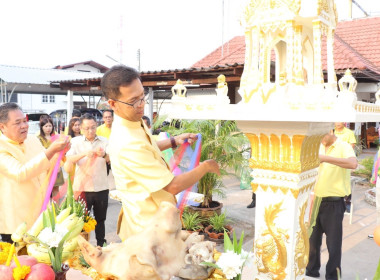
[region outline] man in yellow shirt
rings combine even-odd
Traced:
[[[104,137],[108,139],[109,139],[111,132],[112,125],[113,121],[113,111],[109,110],[105,110],[103,113],[103,118],[104,124],[101,125],[97,127],[96,134],[96,135]]]
[[[312,277],[319,277],[319,270],[321,265],[320,254],[323,233],[326,233],[326,241],[329,257],[326,267],[326,279],[332,279],[337,280],[337,268],[341,271],[342,238],[343,232],[343,228],[342,223],[345,210],[344,197],[351,193],[350,174],[350,169],[355,169],[357,166],[357,160],[354,152],[352,148],[348,143],[344,142],[331,133],[324,136],[320,150],[320,163],[318,178],[314,190],[316,196],[321,198],[319,210],[314,228],[309,240],[310,245],[309,256],[309,262],[306,269],[306,275]]]
[[[336,122],[335,125],[334,133],[338,138],[347,143],[351,145],[354,150],[356,143],[357,142],[353,131],[347,128],[343,122]],[[351,194],[345,198],[346,210],[347,213],[350,213],[351,209]]]
[[[343,141],[348,143],[354,148],[357,142],[355,136],[354,132],[346,127],[345,128],[345,124],[342,122],[336,122],[335,125],[334,133],[337,137]]]
[[[41,187],[50,166],[50,159],[58,152],[64,149],[69,143],[68,139],[60,139],[53,142],[48,149],[44,148],[36,136],[32,136],[28,137],[28,123],[26,118],[20,107],[14,103],[5,103],[0,106],[0,128],[2,132],[0,140],[0,231],[3,241],[12,242],[10,236],[22,222],[26,222],[29,230],[32,226],[39,215],[46,192],[46,188],[42,189]]]
[[[113,66],[103,77],[101,83],[102,90],[115,114],[108,150],[117,189],[120,193],[123,205],[123,213],[119,221],[120,227],[119,235],[123,241],[129,236],[141,232],[150,222],[162,201],[176,203],[174,195],[192,186],[203,176],[208,172],[219,174],[219,165],[213,160],[208,160],[201,163],[191,171],[175,176],[171,173],[160,151],[170,148],[175,148],[186,140],[192,143],[196,140],[196,135],[187,133],[156,142],[142,120],[144,114],[145,96],[139,73],[135,69],[124,66]]]

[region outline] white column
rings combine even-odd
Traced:
[[[72,118],[73,106],[73,96],[74,92],[70,90],[68,90],[67,93],[67,113],[66,126],[70,125],[69,124],[70,119]]]
[[[336,76],[335,72],[334,63],[333,53],[334,35],[334,31],[331,27],[328,29],[327,40],[327,55],[328,75],[328,83],[332,85],[336,88],[337,84]]]
[[[151,131],[153,131],[153,99],[154,95],[153,88],[151,87],[149,87],[149,117],[151,121]]]

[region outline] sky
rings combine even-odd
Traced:
[[[111,0],[68,0],[64,1],[52,0],[2,0],[0,19],[1,32],[0,49],[0,64],[42,68],[51,68],[57,66],[92,60],[109,67],[120,62],[138,69],[137,53],[140,49],[140,71],[163,70],[189,67],[227,41],[237,35],[245,35],[240,23],[242,12],[249,0]],[[380,12],[380,0],[356,0],[367,12]],[[336,0],[340,18],[347,14],[345,8],[348,0]],[[362,13],[354,6],[353,13],[354,17],[363,17]]]

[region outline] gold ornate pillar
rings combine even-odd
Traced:
[[[314,84],[323,84],[324,82],[322,64],[322,57],[321,53],[322,45],[322,39],[321,24],[322,24],[320,20],[316,20],[314,21],[313,22],[313,32],[314,62]]]
[[[238,121],[238,126],[246,135],[251,143],[252,153],[250,162],[252,181],[252,188],[256,195],[255,238],[254,245],[255,263],[255,279],[261,280],[272,279],[285,280],[304,279],[305,268],[308,262],[309,245],[306,222],[309,216],[308,208],[309,194],[315,183],[319,161],[318,155],[321,140],[324,134],[328,132],[332,125],[328,123],[301,123]]]

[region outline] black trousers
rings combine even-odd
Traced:
[[[341,271],[342,242],[343,230],[342,222],[344,217],[345,207],[344,198],[334,201],[326,201],[322,200],[317,218],[316,223],[309,241],[310,246],[309,255],[309,262],[307,266],[307,271],[313,274],[318,274],[321,266],[320,256],[321,254],[322,236],[324,232],[326,235],[326,242],[329,258],[326,267],[326,280],[337,280],[337,268]]]
[[[108,204],[108,200],[109,190],[106,190],[98,192],[86,192],[82,193],[82,197],[84,194],[84,199],[86,203],[88,211],[91,211],[92,208],[97,224],[95,228],[95,233],[97,242],[97,246],[101,246],[102,247],[105,242],[106,244],[105,233],[105,223],[107,212]]]
[[[13,243],[12,239],[11,238],[11,234],[1,234],[2,242]]]

